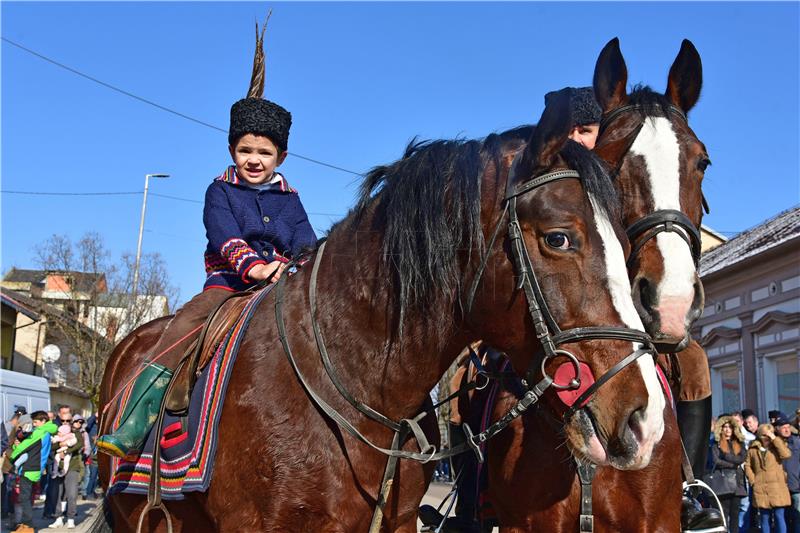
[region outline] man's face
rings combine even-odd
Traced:
[[[746,418],[744,422],[746,429],[752,433],[755,433],[757,429],[759,424],[758,419],[755,415],[751,415]]]
[[[744,426],[744,422],[740,414],[737,413],[737,414],[732,415],[732,418],[737,421],[740,426]]]
[[[582,145],[591,151],[595,146],[599,131],[599,123],[591,123],[593,124],[581,125],[576,126],[570,131],[569,138]]]
[[[784,438],[789,438],[791,435],[791,425],[789,424],[784,424],[776,427],[776,431],[778,435]]]

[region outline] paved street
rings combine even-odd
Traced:
[[[77,515],[75,521],[76,525],[76,529],[67,529],[66,527],[49,529],[48,526],[55,520],[42,518],[44,503],[37,503],[34,507],[33,513],[34,521],[33,527],[37,531],[44,531],[57,533],[60,532],[67,532],[84,533],[86,530],[84,526],[84,522],[89,514],[101,501],[100,499],[92,500],[81,500],[79,497]],[[11,520],[3,520],[1,531],[5,533],[13,530]]]

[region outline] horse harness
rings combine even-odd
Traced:
[[[632,249],[627,262],[629,268],[633,263],[646,242],[663,232],[675,233],[686,242],[690,249],[696,267],[699,263],[701,252],[701,236],[697,227],[682,211],[670,209],[662,209],[645,216],[634,222],[626,229],[626,233],[632,245]],[[603,117],[600,124],[598,137],[619,117],[630,112],[639,112],[644,108],[640,105],[632,104],[619,107]],[[632,146],[644,124],[646,116],[627,137],[627,141],[625,149],[619,157],[613,176],[618,174],[625,156]],[[668,113],[678,118],[688,125],[688,121],[684,112],[676,106],[670,104],[667,108]],[[705,212],[709,214],[710,210],[704,195],[702,195],[702,205]]]
[[[399,458],[410,459],[424,463],[450,457],[468,451],[475,453],[479,461],[483,461],[480,445],[506,427],[540,399],[548,388],[573,389],[580,387],[581,379],[580,363],[575,355],[559,347],[565,344],[596,339],[633,341],[642,345],[612,367],[581,394],[564,414],[565,421],[575,414],[602,385],[627,366],[645,354],[656,355],[650,336],[641,331],[622,327],[580,327],[562,331],[548,309],[525,244],[516,209],[517,198],[543,185],[563,179],[580,179],[580,175],[574,170],[565,169],[549,172],[517,185],[512,185],[522,151],[513,160],[508,176],[508,185],[504,201],[504,210],[497,224],[468,294],[467,314],[470,308],[505,215],[509,214],[508,231],[517,278],[517,290],[523,289],[537,337],[541,343],[544,355],[538,368],[543,378],[534,383],[537,367],[533,360],[523,381],[526,391],[513,407],[501,418],[479,434],[474,434],[467,428],[466,442],[454,447],[438,450],[427,439],[419,424],[422,419],[434,409],[421,411],[416,417],[394,421],[355,398],[344,386],[336,371],[326,347],[317,314],[317,283],[319,268],[326,244],[322,243],[316,253],[309,288],[312,327],[315,339],[326,373],[342,397],[362,414],[394,431],[391,448],[383,448],[373,443],[314,390],[300,370],[290,345],[286,329],[283,306],[286,277],[281,277],[276,286],[275,314],[280,340],[288,360],[303,387],[317,406],[351,436],[388,457],[369,532],[377,533],[382,522],[384,509],[393,481]],[[548,360],[565,356],[574,369],[574,378],[565,384],[556,383],[547,373],[545,367]],[[414,437],[419,448],[417,452],[400,449],[410,435]]]

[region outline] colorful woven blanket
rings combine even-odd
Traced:
[[[233,327],[227,334],[194,386],[188,416],[177,417],[166,414],[164,418],[164,429],[161,440],[160,481],[162,498],[166,500],[181,500],[186,492],[206,492],[211,481],[218,438],[218,426],[228,383],[241,341],[256,308],[270,291],[272,284],[256,294],[247,304]],[[109,493],[147,494],[151,477],[155,434],[151,429],[142,453],[134,460],[113,458]],[[120,398],[113,429],[117,428],[131,391],[132,383]]]

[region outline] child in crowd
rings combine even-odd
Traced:
[[[67,472],[70,462],[71,456],[68,452],[68,449],[77,443],[77,438],[69,425],[63,425],[59,427],[56,435],[52,437],[53,446],[58,445],[55,455],[54,466],[51,477],[63,477]]]

